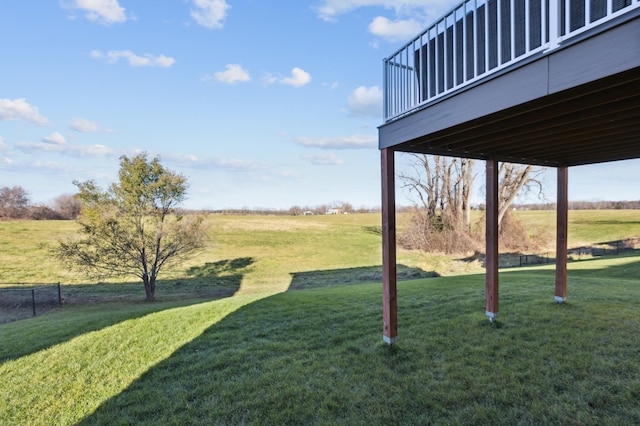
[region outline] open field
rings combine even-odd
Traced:
[[[0,325],[0,424],[22,425],[121,424],[564,424],[640,424],[640,354],[637,343],[640,320],[636,304],[640,297],[640,256],[637,251],[625,255],[569,263],[568,303],[560,305],[553,303],[554,272],[551,265],[501,271],[501,310],[498,322],[492,327],[484,315],[484,277],[480,263],[400,251],[403,279],[398,286],[400,342],[391,348],[382,342],[381,319],[379,216],[374,215],[291,217],[211,216],[214,246],[164,278],[158,289],[158,303],[144,303],[141,285],[132,281],[95,284],[62,270],[47,256],[58,235],[75,231],[71,222],[0,222],[0,281],[61,281],[69,283],[67,305],[46,315]],[[570,212],[570,246],[640,236],[640,213],[636,211],[598,212]],[[530,234],[554,228],[554,212],[517,212],[528,219]],[[436,272],[441,278],[418,278]]]
[[[298,274],[332,270],[348,270],[352,268],[379,268],[381,261],[380,215],[374,214],[284,217],[280,216],[209,216],[213,245],[178,268],[162,273],[158,297],[163,297],[163,293],[181,295],[191,290],[189,286],[198,287],[196,291],[206,296],[214,292],[268,293],[286,290]],[[101,294],[94,282],[78,274],[66,270],[52,256],[50,250],[56,246],[58,239],[76,232],[76,223],[69,221],[0,221],[0,282],[61,282],[65,284],[84,284]],[[640,236],[640,213],[636,210],[594,210],[590,211],[569,211],[569,247],[574,247]],[[481,263],[453,259],[437,254],[425,254],[399,250],[397,263],[443,276],[455,274],[482,272]],[[532,237],[541,244],[540,252],[553,252],[555,248],[555,211],[516,211],[516,215],[523,223]],[[400,233],[408,214],[399,214],[398,219]],[[353,270],[357,274],[367,276],[367,271]],[[474,212],[476,221],[481,219],[478,212]],[[136,280],[128,278],[123,283],[132,283]]]
[[[161,274],[157,295],[160,299],[189,292],[207,295],[217,292],[247,294],[285,291],[291,285],[302,285],[317,273],[326,275],[326,271],[340,272],[344,280],[361,282],[374,278],[381,264],[380,216],[376,214],[295,217],[265,216],[209,216],[213,245],[176,269]],[[75,232],[76,226],[73,222],[57,221],[27,221],[23,222],[0,222],[0,282],[60,282],[74,285],[74,289],[68,290],[66,295],[71,298],[93,293],[98,297],[104,297],[109,293],[132,286],[138,285],[135,278],[113,280],[118,286],[101,286],[78,274],[65,270],[52,256],[50,250],[55,247],[58,239]],[[404,252],[398,262],[413,269],[425,261],[425,257],[417,253]],[[454,268],[461,270],[480,271],[479,266],[462,262]],[[443,257],[434,255],[434,268]],[[434,271],[425,264],[421,268],[428,272]],[[437,273],[446,273],[444,268]]]
[[[599,244],[634,237],[640,237],[640,211],[636,210],[570,210],[569,215],[569,223],[568,240],[570,248],[584,245]],[[555,250],[555,236],[556,220],[555,211],[515,211],[515,216],[521,221],[532,237],[537,237],[548,242],[547,248],[551,251]]]

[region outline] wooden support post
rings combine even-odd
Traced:
[[[396,230],[395,207],[395,182],[394,159],[394,151],[389,148],[381,149],[382,193],[382,236],[383,266],[382,270],[383,290],[383,340],[390,345],[396,342],[398,338],[397,315],[397,288],[396,265]]]
[[[560,303],[566,301],[567,293],[567,262],[568,240],[568,167],[562,166],[557,168],[557,215],[556,262],[556,273],[555,300]]]
[[[498,209],[498,161],[490,158],[486,163],[486,262],[486,314],[492,322],[498,316],[499,308],[499,279],[498,268],[499,264]]]

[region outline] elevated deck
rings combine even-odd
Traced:
[[[570,166],[640,157],[640,1],[571,1],[561,4],[555,41],[549,23],[552,19],[540,19],[551,12],[538,0],[491,0],[487,3],[465,2],[428,30],[385,61],[385,122],[379,129],[379,147],[400,151],[437,154],[482,159],[493,158],[503,161],[550,166]],[[585,16],[593,16],[593,22],[585,22]]]
[[[498,162],[502,161],[557,167],[557,208],[555,301],[566,301],[567,265],[568,169],[572,166],[636,158],[640,158],[640,0],[471,0],[460,3],[441,19],[384,61],[384,124],[379,127],[382,178],[383,340],[392,345],[398,337],[395,265],[396,255],[394,152],[412,152],[486,160],[486,314],[493,321],[498,314]]]

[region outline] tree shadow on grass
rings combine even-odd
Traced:
[[[615,322],[616,312],[606,319],[570,322],[571,317],[589,315],[575,311],[558,321],[557,304],[542,304],[536,295],[527,294],[525,302],[538,304],[537,308],[518,311],[519,323],[513,327],[498,323],[495,331],[476,309],[476,299],[454,297],[457,289],[422,297],[415,287],[403,298],[403,341],[389,349],[379,338],[379,292],[353,290],[342,293],[338,287],[321,292],[291,292],[262,299],[235,311],[144,373],[122,392],[111,397],[78,425],[111,424],[419,424],[438,423],[457,415],[452,423],[477,423],[476,412],[467,410],[470,404],[484,407],[477,413],[492,413],[490,418],[482,418],[482,423],[501,423],[535,422],[537,414],[554,415],[554,409],[565,408],[575,395],[564,397],[554,408],[525,411],[517,402],[519,397],[484,398],[487,383],[497,383],[506,390],[512,387],[529,399],[549,393],[541,406],[555,404],[556,392],[544,392],[549,381],[568,387],[576,374],[603,355],[599,338],[607,338],[611,333],[609,321]],[[617,341],[632,367],[636,348],[625,339],[633,335],[634,327],[630,323]],[[605,419],[622,420],[626,414],[602,408],[597,413]],[[617,405],[624,408],[634,391],[628,391]],[[542,369],[540,360],[552,357],[553,367]],[[582,415],[595,415],[591,407],[576,408]],[[585,372],[582,379],[586,390],[592,385]],[[593,381],[607,380],[608,371]],[[633,302],[625,300],[627,310],[633,310]],[[578,396],[589,397],[589,391],[578,391]],[[477,286],[467,281],[467,293]],[[618,352],[613,344],[606,354]],[[581,351],[573,351],[576,346],[588,346]],[[574,413],[568,413],[562,421],[568,421]],[[558,371],[569,371],[558,379]],[[532,344],[527,343],[532,336],[537,340]],[[558,349],[549,355],[551,346]],[[524,274],[523,270],[508,274]]]
[[[106,401],[77,425],[133,424],[146,422],[150,424],[314,424],[314,419],[301,414],[307,405],[317,405],[320,410],[324,400],[332,398],[335,380],[342,380],[337,371],[328,371],[323,363],[316,362],[344,341],[352,340],[352,353],[346,354],[350,362],[357,358],[361,349],[379,345],[378,336],[363,336],[360,332],[361,322],[379,324],[379,308],[370,295],[356,301],[342,299],[333,292],[328,296],[322,293],[309,295],[305,291],[271,296],[240,308],[179,349],[170,356],[144,373],[125,390]],[[297,375],[306,372],[316,384],[304,386],[305,378]],[[270,407],[271,417],[262,417],[264,407]],[[288,408],[282,405],[283,392],[286,396]],[[332,315],[328,313],[326,306],[333,306]],[[349,304],[357,314],[344,307]],[[360,386],[374,386],[363,381]],[[324,371],[312,371],[320,367]]]
[[[195,278],[219,280],[223,280],[228,277],[234,277],[241,273],[243,274],[247,272],[249,267],[255,262],[253,258],[249,257],[244,257],[242,258],[230,259],[213,262],[208,262],[201,266],[195,266],[188,269],[187,275]]]
[[[382,234],[382,227],[380,226],[365,226],[364,229],[366,232],[374,235],[381,236]]]
[[[549,264],[555,263],[555,258],[549,257],[548,253],[542,254],[527,254],[519,252],[504,252],[499,254],[498,260],[499,268],[510,268],[514,267],[538,265]],[[486,268],[486,256],[484,253],[476,252],[472,255],[464,258],[460,258],[456,260],[468,263],[478,262],[482,268]]]
[[[232,296],[239,289],[244,275],[254,260],[250,258],[240,258],[213,262],[190,268],[187,272],[187,277],[176,280],[157,280],[156,301],[148,302],[143,301],[145,294],[142,284],[130,282],[64,285],[62,290],[63,306],[58,310],[39,316],[27,318],[11,323],[0,325],[0,362],[19,358],[69,340],[80,335],[105,328],[127,320],[133,319],[164,310]]]
[[[368,267],[360,267],[292,273],[292,279],[288,290],[299,290],[313,288],[354,284],[381,281],[382,279],[382,266],[370,266]],[[396,275],[398,280],[409,280],[414,279],[438,277],[440,275],[433,271],[430,272],[400,264],[396,267]]]

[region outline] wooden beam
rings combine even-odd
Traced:
[[[396,342],[398,338],[397,313],[397,288],[396,265],[396,229],[395,206],[395,184],[394,151],[390,148],[381,149],[382,193],[382,236],[383,266],[382,270],[383,290],[383,340],[390,345]]]
[[[485,262],[486,266],[486,314],[492,322],[498,316],[499,308],[499,277],[498,273],[499,257],[498,244],[499,240],[498,233],[498,161],[494,159],[490,159],[486,161],[486,258]]]
[[[555,300],[561,303],[565,301],[567,296],[567,260],[568,238],[568,167],[562,166],[557,168],[557,220],[556,257],[556,275]]]

